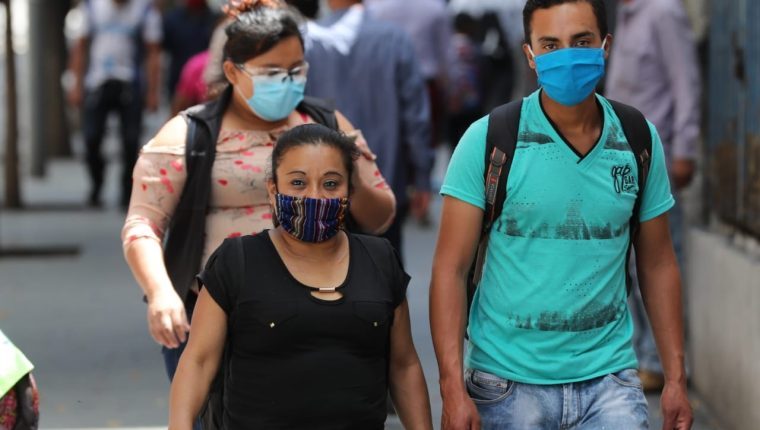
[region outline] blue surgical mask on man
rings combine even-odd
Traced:
[[[305,84],[305,78],[287,76],[283,78],[278,78],[274,79],[266,75],[249,75],[253,88],[253,93],[251,97],[246,99],[247,104],[255,115],[267,121],[274,122],[287,118],[304,98]],[[236,87],[241,96],[245,97],[240,90]]]
[[[539,84],[551,99],[565,106],[576,106],[589,97],[594,91],[600,79],[604,76],[606,38],[601,48],[588,48],[584,47],[559,49],[536,57],[529,45],[528,48],[535,61]]]

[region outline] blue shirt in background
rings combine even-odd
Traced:
[[[306,91],[307,95],[334,101],[338,110],[346,116],[363,134],[372,150],[377,156],[377,164],[396,195],[400,206],[405,204],[406,186],[411,182],[410,174],[414,175],[414,186],[423,191],[430,190],[430,174],[434,154],[430,146],[430,111],[428,98],[412,43],[403,31],[391,24],[376,20],[359,5],[336,12],[318,25],[310,22],[306,30],[306,58],[310,65]]]

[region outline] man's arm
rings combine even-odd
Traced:
[[[89,44],[89,37],[81,37],[75,41],[70,54],[68,69],[73,79],[72,85],[68,91],[68,101],[71,106],[78,107],[82,105],[84,94],[84,81],[87,62],[87,52]]]
[[[443,199],[443,207],[439,235],[434,258],[430,291],[430,321],[433,341],[440,373],[440,386],[443,406],[442,429],[479,429],[479,418],[474,404],[466,392],[463,377],[463,346],[465,322],[467,317],[466,284],[468,273],[476,252],[482,224],[483,210],[470,204],[446,195]]]
[[[676,6],[665,6],[663,11],[657,13],[657,20],[655,24],[655,30],[663,66],[665,67],[674,102],[674,118],[672,133],[672,162],[669,170],[676,189],[683,188],[689,184],[694,173],[700,132],[700,117],[701,83],[696,53],[696,46],[687,15],[680,4]]]
[[[687,397],[686,378],[684,365],[683,328],[680,273],[670,237],[667,214],[663,214],[651,220],[642,223],[635,245],[639,283],[642,296],[652,328],[664,371],[665,381],[661,402],[663,417],[663,429],[670,429],[688,430],[693,420],[691,408]]]
[[[157,110],[159,102],[160,93],[159,83],[160,85],[160,65],[161,47],[160,43],[146,43],[146,58],[147,90],[145,106],[147,110],[153,112]]]

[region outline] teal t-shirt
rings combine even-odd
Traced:
[[[564,139],[545,114],[541,105],[540,90],[524,99],[516,150],[507,183],[507,197],[502,212],[491,230],[483,273],[471,310],[466,365],[518,382],[537,384],[559,384],[585,380],[638,365],[631,343],[633,326],[626,302],[625,270],[629,235],[629,223],[638,189],[637,167],[634,156],[612,107],[605,98],[596,96],[603,112],[603,129],[599,141],[585,157],[581,157]],[[441,193],[484,209],[484,162],[488,116],[471,125],[460,141],[451,159]],[[665,213],[674,203],[667,175],[662,144],[652,123],[652,158],[639,216],[642,223]]]

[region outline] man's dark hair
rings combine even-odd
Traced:
[[[566,3],[572,3],[585,2],[590,4],[596,17],[598,26],[600,31],[600,35],[603,39],[608,33],[608,29],[606,8],[604,0],[527,0],[523,10],[523,19],[525,43],[530,44],[531,42],[530,36],[531,32],[531,22],[534,12],[539,9],[546,9]]]

